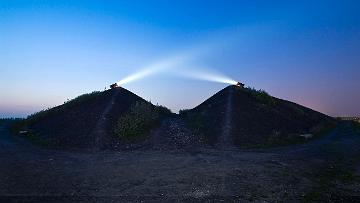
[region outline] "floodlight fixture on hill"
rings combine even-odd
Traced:
[[[113,89],[118,87],[118,84],[116,83],[114,83],[110,85],[110,88]]]
[[[244,88],[244,85],[246,84],[239,82],[238,83],[237,81],[236,86],[243,88]]]

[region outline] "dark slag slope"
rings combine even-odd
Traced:
[[[208,139],[209,143],[214,144],[219,143],[224,133],[224,126],[226,119],[230,120],[230,132],[233,145],[263,144],[268,142],[271,139],[289,139],[290,136],[297,137],[301,134],[310,133],[332,121],[333,119],[323,114],[292,102],[276,98],[270,96],[266,97],[261,97],[260,93],[247,88],[242,88],[235,86],[228,86],[211,97],[195,108],[190,110],[184,114],[190,126]],[[226,106],[231,103],[231,107]],[[227,101],[230,97],[231,102]],[[230,108],[230,112],[227,108]]]
[[[101,119],[105,119],[105,122],[103,126],[106,137],[99,137],[106,142],[112,142],[113,128],[117,120],[121,115],[129,110],[131,105],[138,101],[146,102],[144,99],[123,88],[119,87],[117,88],[93,94],[81,96],[69,102],[43,112],[33,118],[30,127],[31,130],[43,139],[47,141],[50,145],[63,148],[93,148],[96,143],[95,140],[96,133],[94,131]],[[108,113],[104,117],[104,110],[110,105],[111,105]],[[104,145],[111,145],[111,143],[100,142]],[[112,100],[114,103],[110,104]]]

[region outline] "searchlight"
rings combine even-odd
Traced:
[[[236,85],[237,87],[244,88],[245,84],[240,82],[237,82]]]

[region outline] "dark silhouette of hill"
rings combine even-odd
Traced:
[[[86,148],[99,149],[112,145],[113,139],[113,129],[118,118],[129,110],[132,105],[137,102],[146,102],[144,99],[121,87],[117,87],[106,91],[82,95],[62,105],[34,114],[27,119],[31,131],[52,146],[64,148]]]
[[[141,120],[148,112],[137,112],[129,113],[134,105],[139,102],[156,107],[130,91],[120,87],[115,88],[105,91],[82,95],[59,106],[31,115],[26,121],[26,126],[32,137],[45,142],[49,147],[77,149],[81,148],[97,150],[102,149],[123,149],[145,147],[150,147],[160,149],[169,149],[188,148],[194,146],[199,146],[207,143],[225,148],[236,146],[279,144],[287,144],[297,139],[303,139],[299,135],[303,134],[316,133],[334,120],[323,114],[297,104],[270,96],[266,92],[235,86],[228,86],[193,109],[181,112],[181,116],[173,115],[164,107],[157,108],[158,116],[155,124],[150,124],[147,129],[141,129],[140,125],[128,126]],[[118,120],[125,115],[127,119],[120,127],[123,133],[148,134],[146,137],[133,137],[129,140],[121,135],[115,136],[115,129],[119,127]],[[24,129],[19,127],[18,132]]]
[[[210,144],[219,145],[223,147],[240,146],[272,144],[293,141],[299,138],[301,134],[316,133],[323,129],[334,121],[328,116],[308,108],[289,101],[276,98],[269,95],[264,91],[259,91],[249,88],[243,88],[233,85],[225,88],[214,95],[193,109],[181,112],[181,115],[186,119],[189,126],[197,133],[204,136]]]

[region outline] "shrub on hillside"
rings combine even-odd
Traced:
[[[204,115],[202,114],[197,114],[191,111],[191,109],[183,109],[179,111],[179,115],[184,119],[188,128],[204,142],[209,142],[210,139],[212,139],[210,130],[211,131],[208,127],[208,122],[204,119]]]
[[[180,109],[179,111],[179,115],[185,115],[191,110],[189,109]]]
[[[160,105],[156,105],[155,107],[158,112],[160,116],[167,116],[172,114],[171,110],[164,106]]]
[[[160,118],[167,115],[171,114],[171,111],[165,107],[161,106],[155,106],[150,103],[144,102],[137,102],[131,106],[130,111],[122,116],[118,120],[114,131],[115,135],[121,138],[129,139],[138,137],[143,135],[160,122]]]

